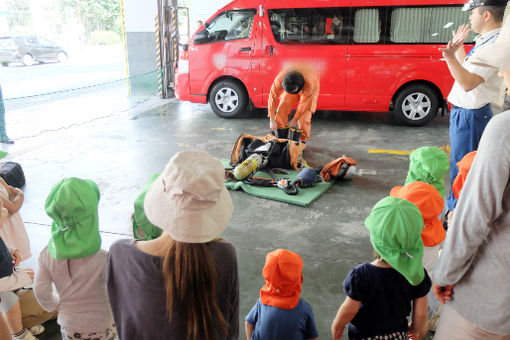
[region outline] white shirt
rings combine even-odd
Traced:
[[[114,323],[109,304],[106,288],[106,275],[107,252],[102,249],[90,256],[83,258],[68,260],[63,259],[57,260],[50,256],[47,246],[40,253],[38,261],[39,265],[34,279],[34,290],[35,296],[41,306],[47,311],[54,311],[58,306],[58,323],[69,332],[88,332],[103,331],[108,328]],[[54,284],[58,294],[53,292],[52,284]]]
[[[497,40],[496,34],[500,32],[500,28],[475,37],[475,44],[473,53],[464,60],[463,67],[470,72],[478,75],[484,79],[482,83],[470,91],[465,92],[456,80],[449,95],[447,100],[452,104],[467,109],[477,109],[482,107],[491,102],[497,102],[502,84],[502,79],[498,78],[498,68],[487,66],[475,65],[471,63],[475,56],[482,50],[487,48],[491,48],[492,44]]]

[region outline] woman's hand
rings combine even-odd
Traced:
[[[443,304],[445,304],[447,300],[452,300],[453,289],[454,285],[448,285],[444,287],[438,286],[437,284],[433,283],[432,282],[432,287],[433,293],[438,300]]]

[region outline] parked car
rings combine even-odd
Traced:
[[[8,36],[4,37],[0,37],[0,64],[7,67],[10,62],[20,62],[27,66],[33,65],[36,62],[42,63],[49,62],[62,62],[67,61],[68,55],[66,51],[55,43],[42,37],[34,36],[19,36],[13,37]]]

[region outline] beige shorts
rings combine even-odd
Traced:
[[[435,335],[434,340],[510,340],[510,334],[505,335],[491,332],[479,327],[467,320],[455,311],[452,307],[447,304],[443,308]]]

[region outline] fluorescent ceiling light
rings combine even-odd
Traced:
[[[453,24],[453,22],[448,22],[448,23],[444,25],[445,30],[446,29],[452,26]]]

